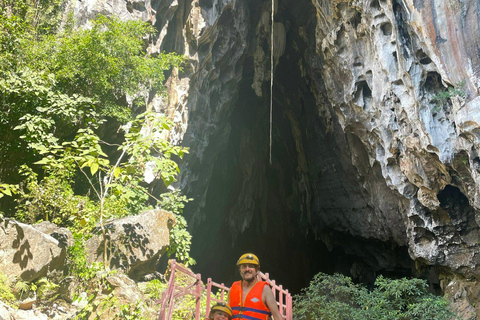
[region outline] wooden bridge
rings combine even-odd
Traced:
[[[228,293],[230,289],[223,284],[218,284],[209,277],[205,286],[201,280],[201,274],[195,274],[188,269],[179,264],[175,260],[171,260],[171,271],[168,285],[159,302],[161,304],[159,320],[171,320],[174,312],[175,302],[180,300],[182,297],[189,296],[195,300],[195,320],[206,319],[209,314],[211,304],[217,302],[226,302],[228,299]],[[277,285],[274,280],[269,279],[269,274],[265,273],[259,272],[259,278],[269,284],[273,292],[281,314],[288,320],[292,320],[292,298],[288,290],[283,289],[282,285]],[[184,286],[175,282],[177,273],[180,273],[189,279],[188,284]],[[201,301],[203,296],[206,301],[205,309],[202,310]],[[215,295],[212,289],[217,291]]]

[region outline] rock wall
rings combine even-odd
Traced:
[[[245,251],[254,251],[262,258],[262,269],[273,271],[282,282],[294,289],[305,285],[317,271],[342,271],[367,281],[379,273],[427,276],[438,290],[460,286],[465,293],[463,301],[476,300],[479,255],[480,159],[478,154],[480,137],[479,50],[480,7],[477,1],[389,0],[277,0],[275,13],[272,165],[269,160],[270,51],[271,1],[245,0],[188,0],[102,1],[75,1],[75,11],[84,19],[104,10],[129,19],[138,17],[152,21],[160,33],[151,46],[152,51],[175,51],[187,56],[188,62],[183,72],[173,72],[170,78],[170,100],[152,99],[152,106],[169,115],[177,124],[171,139],[190,148],[190,154],[182,164],[179,186],[194,200],[185,210],[194,235],[193,253],[202,272],[219,275],[227,280],[235,279],[234,260]]]
[[[338,1],[334,4],[316,3],[318,22],[316,30],[316,53],[324,57],[322,73],[330,103],[345,134],[352,154],[352,162],[358,170],[359,179],[363,179],[368,171],[377,166],[387,187],[398,194],[400,202],[397,213],[393,210],[383,211],[388,217],[395,213],[402,218],[402,234],[407,238],[409,255],[416,263],[416,271],[421,273],[426,265],[435,267],[435,275],[440,274],[442,290],[454,274],[471,279],[477,277],[479,229],[478,222],[479,173],[478,162],[480,103],[478,96],[478,75],[479,57],[476,51],[478,40],[469,36],[478,32],[478,5],[473,1],[356,1],[348,2]],[[386,223],[386,229],[395,229],[398,225]],[[373,207],[378,208],[382,198],[380,190],[380,202],[374,201]],[[364,155],[363,160],[358,157],[360,149]],[[451,97],[446,101],[441,99],[441,95]]]

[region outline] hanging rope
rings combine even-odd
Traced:
[[[272,163],[272,134],[273,112],[273,83],[274,79],[273,75],[274,71],[274,51],[273,53],[274,45],[274,8],[275,10],[274,4],[275,0],[271,0],[271,52],[270,59],[271,57],[270,74],[271,77],[270,82],[270,117],[269,121],[270,123],[269,140],[270,138],[269,147],[269,160],[270,166]]]

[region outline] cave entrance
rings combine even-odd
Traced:
[[[339,272],[352,276],[359,281],[372,282],[379,273],[404,276],[411,273],[412,264],[403,240],[390,237],[385,230],[363,230],[372,226],[367,219],[375,219],[380,212],[394,209],[387,201],[395,201],[395,195],[386,195],[375,175],[380,175],[378,167],[362,172],[353,164],[350,149],[357,145],[355,135],[346,135],[338,123],[322,88],[323,81],[315,66],[321,67],[321,57],[312,52],[315,43],[314,34],[301,34],[297,30],[315,30],[315,10],[310,2],[292,3],[280,0],[276,21],[285,24],[287,46],[275,70],[273,102],[273,137],[272,164],[269,166],[269,81],[264,81],[260,98],[252,86],[256,70],[253,54],[257,45],[268,48],[268,43],[255,42],[255,27],[261,14],[259,1],[247,1],[250,9],[249,53],[241,62],[241,66],[229,66],[243,69],[240,82],[235,84],[238,93],[229,113],[228,142],[223,150],[207,149],[212,153],[213,169],[206,190],[197,191],[202,196],[202,218],[188,216],[192,206],[200,206],[194,201],[185,210],[193,234],[192,255],[197,261],[195,271],[229,285],[240,278],[235,264],[240,255],[251,252],[259,256],[262,270],[294,293],[307,286],[317,272]],[[368,194],[363,185],[367,178],[379,184],[377,195]],[[386,196],[384,207],[375,208],[369,199]],[[386,234],[382,241],[364,235],[378,232]],[[308,66],[308,74],[303,70]]]

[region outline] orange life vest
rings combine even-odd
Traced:
[[[250,289],[246,296],[244,305],[242,300],[243,292],[241,280],[233,283],[229,293],[229,299],[230,305],[233,311],[233,318],[239,319],[258,320],[268,320],[271,314],[269,309],[264,305],[262,298],[262,293],[265,286],[268,285],[267,282],[259,281]]]

